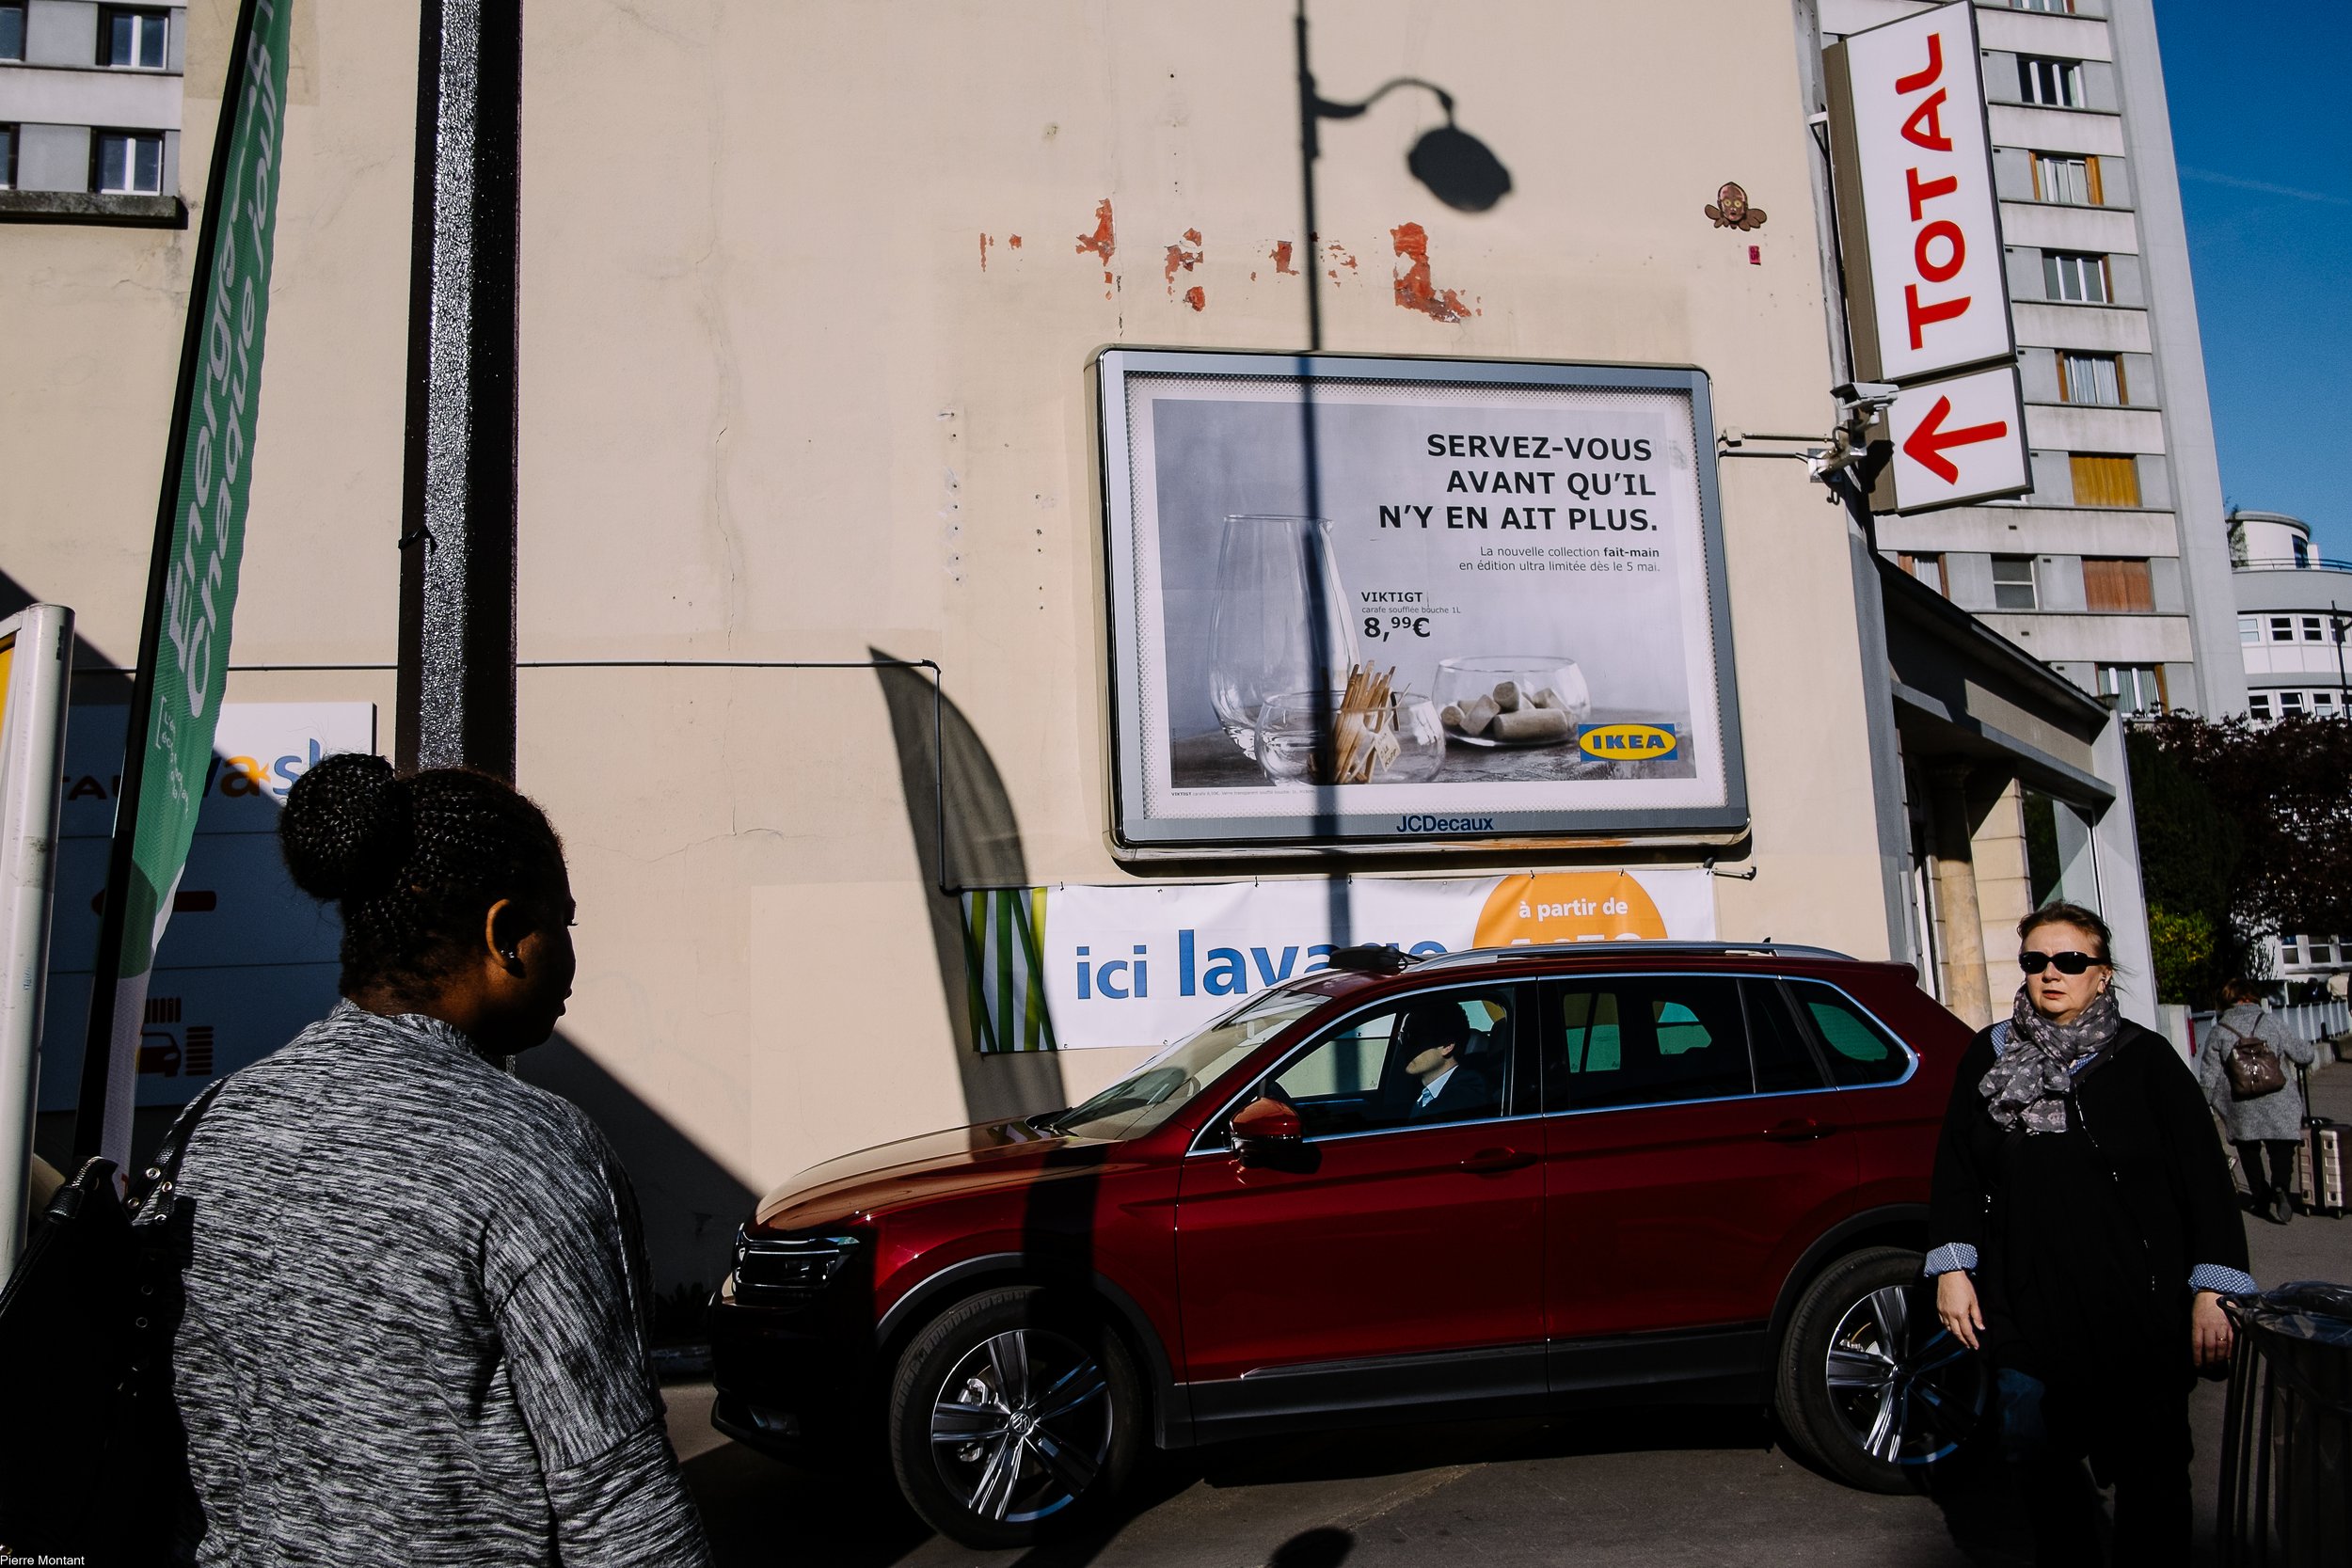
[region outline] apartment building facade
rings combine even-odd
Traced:
[[[84,0],[11,0],[0,6],[0,220],[181,227],[185,221],[180,165],[188,17],[185,6],[113,6]]]
[[[2299,716],[2336,719],[2352,718],[2352,651],[2345,642],[2352,630],[2352,562],[2321,557],[2305,521],[2283,514],[2238,508],[2227,519],[2249,715],[2260,724]],[[2275,974],[2287,980],[2317,979],[2352,970],[2352,945],[2342,934],[2289,932],[2269,940]]]
[[[2246,711],[2245,682],[2231,635],[2236,614],[2220,517],[2223,504],[2152,0],[1978,0],[1981,62],[2032,459],[2033,493],[2018,499],[1881,521],[1878,542],[1885,556],[2083,688],[2131,713],[2183,706],[2218,717]],[[1927,8],[1909,0],[1820,0],[1823,34],[1837,37]]]

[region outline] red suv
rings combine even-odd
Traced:
[[[1602,948],[1512,948],[1412,959],[1387,948],[1342,949],[1329,968],[1263,991],[1073,1109],[904,1140],[814,1166],[759,1205],[714,1306],[715,1422],[732,1436],[788,1457],[837,1456],[882,1439],[911,1505],[941,1531],[975,1547],[1020,1544],[1113,1495],[1142,1450],[1303,1428],[1654,1401],[1770,1402],[1793,1444],[1854,1485],[1891,1490],[1954,1449],[1984,1404],[1984,1371],[1938,1325],[1919,1278],[1934,1137],[1968,1029],[1918,990],[1913,970],[1797,946],[1621,942]]]

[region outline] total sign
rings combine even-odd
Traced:
[[[1896,383],[1904,388],[1888,416],[1896,511],[1910,512],[2027,492],[2031,486],[1973,6],[1963,0],[1851,36],[1825,51],[1833,156],[1855,379]]]
[[[1826,50],[1840,224],[1858,379],[1903,382],[2013,355],[1973,6],[1963,0],[1850,37]]]

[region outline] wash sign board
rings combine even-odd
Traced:
[[[1834,171],[1855,379],[1895,383],[1905,388],[1890,412],[1892,511],[1910,513],[2027,493],[2031,484],[1973,6],[1963,0],[1851,36],[1825,50]]]

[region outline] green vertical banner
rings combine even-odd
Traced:
[[[1057,1050],[1046,1002],[1042,951],[1047,891],[1046,887],[966,891],[961,895],[967,972],[968,998],[975,1049],[984,1053]]]
[[[150,973],[186,859],[211,767],[214,735],[225,680],[251,477],[281,157],[292,0],[243,0],[236,22],[203,209],[166,461],[93,988],[76,1133],[76,1159],[100,1152],[121,1167],[127,1159],[135,1093],[135,1062]]]

